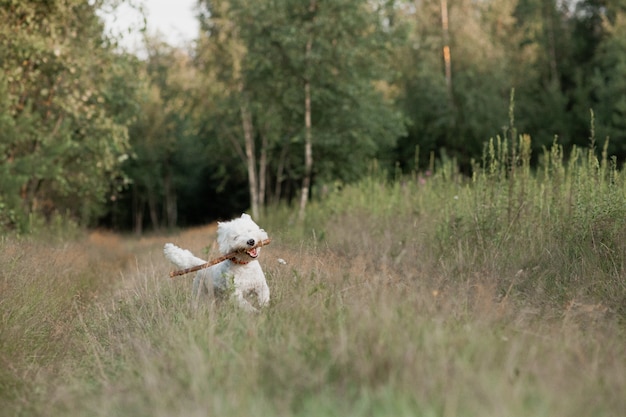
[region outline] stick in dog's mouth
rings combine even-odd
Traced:
[[[204,264],[189,268],[181,270],[175,271],[170,272],[170,277],[172,278],[192,272],[207,268],[216,264],[235,257],[238,252],[244,252],[253,258],[258,257],[258,251],[257,249],[263,246],[269,245],[272,239],[268,239],[258,242],[253,248],[246,250],[245,249],[222,256]],[[252,251],[254,255],[251,254]]]

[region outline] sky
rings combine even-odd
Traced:
[[[152,35],[159,32],[170,45],[177,46],[182,46],[197,37],[199,25],[195,18],[194,8],[198,0],[134,0],[136,2],[144,5],[147,16],[147,32]],[[123,5],[118,8],[114,14],[108,13],[101,13],[107,25],[107,29],[114,34],[123,34],[122,45],[132,51],[140,49],[142,35],[138,32],[142,25],[141,14],[129,6]]]

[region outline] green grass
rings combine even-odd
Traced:
[[[587,150],[574,150],[567,159],[558,145],[544,153],[541,169],[531,172],[523,137],[513,151],[496,138],[470,179],[458,174],[454,161],[443,161],[430,177],[387,180],[374,171],[366,180],[332,193],[310,207],[305,225],[289,224],[290,211],[277,207],[260,222],[274,240],[261,257],[272,293],[271,306],[260,315],[250,316],[225,303],[208,305],[195,312],[188,307],[191,276],[168,279],[169,266],[161,253],[162,243],[173,240],[199,254],[214,241],[214,228],[189,231],[174,236],[137,239],[98,234],[69,242],[5,238],[0,243],[0,311],[0,415],[95,416],[251,416],[618,416],[626,412],[626,346],[625,323],[626,190],[622,173],[606,157]]]

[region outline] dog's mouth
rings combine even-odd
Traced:
[[[258,250],[258,248],[254,248],[244,251],[252,258],[257,258],[259,253]]]

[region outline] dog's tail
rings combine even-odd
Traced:
[[[188,250],[183,249],[171,243],[166,243],[163,250],[165,257],[169,260],[179,268],[190,268],[196,266],[201,265],[206,263],[206,261],[195,256]]]

